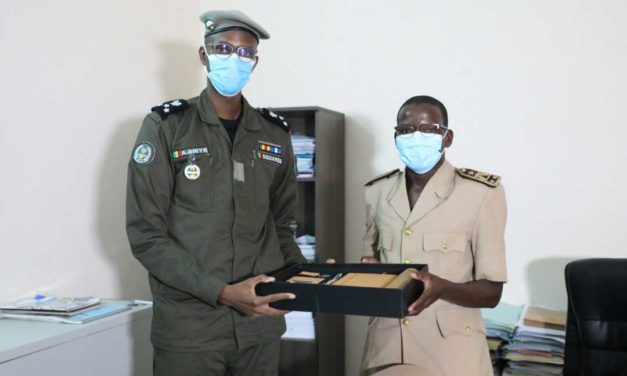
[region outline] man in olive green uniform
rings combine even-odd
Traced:
[[[408,263],[427,263],[429,271],[412,276],[424,283],[424,291],[420,298],[409,306],[408,317],[401,319],[374,318],[370,320],[362,367],[367,375],[407,375],[424,376],[493,375],[480,307],[494,307],[500,299],[503,283],[507,280],[504,244],[506,209],[504,190],[498,176],[467,169],[455,169],[445,159],[444,148],[451,146],[453,139],[444,105],[432,97],[418,96],[409,99],[399,110],[395,141],[401,159],[407,167],[404,171],[395,170],[368,183],[366,189],[367,231],[364,237],[364,256],[361,262]]]
[[[154,367],[156,375],[271,375],[277,373],[280,335],[285,331],[284,312],[270,308],[269,302],[294,298],[293,294],[278,294],[265,297],[255,296],[255,284],[273,280],[264,274],[304,260],[290,230],[296,203],[296,180],[292,147],[287,123],[280,117],[266,110],[257,110],[251,107],[241,93],[258,61],[257,42],[270,37],[264,29],[239,11],[209,11],[200,16],[205,28],[205,42],[198,52],[208,78],[207,88],[196,99],[171,101],[155,107],[145,118],[129,163],[127,202],[127,231],[133,254],[147,268],[154,301],[151,339],[155,349]]]

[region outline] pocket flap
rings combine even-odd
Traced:
[[[451,335],[460,334],[467,336],[471,336],[475,332],[485,333],[486,332],[484,323],[479,309],[466,308],[460,307],[452,307],[450,308],[442,309],[436,311],[436,319],[442,336],[445,338]]]
[[[392,250],[393,242],[394,238],[394,234],[390,232],[383,232],[379,233],[377,250],[379,251],[388,252]]]
[[[462,233],[438,232],[432,232],[423,234],[423,247],[425,251],[436,251],[447,252],[451,251],[464,252],[466,248],[467,240],[466,234]]]

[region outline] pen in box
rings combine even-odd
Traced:
[[[343,273],[338,273],[332,278],[326,282],[324,283],[328,285],[329,285],[335,282],[340,279],[343,275]]]

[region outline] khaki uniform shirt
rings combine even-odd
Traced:
[[[156,347],[173,351],[206,351],[238,349],[278,338],[285,330],[284,318],[265,317],[252,319],[216,301],[225,284],[281,268],[285,265],[304,261],[290,228],[296,206],[297,192],[293,153],[289,134],[279,126],[270,122],[243,100],[243,111],[235,139],[232,145],[205,89],[200,96],[190,100],[188,108],[177,112],[174,105],[167,109],[172,113],[163,120],[155,111],[146,116],[138,136],[134,153],[129,163],[127,198],[127,232],[133,254],[147,268],[154,301],[151,339]]]
[[[404,171],[380,180],[366,188],[367,231],[364,237],[364,255],[378,256],[383,263],[426,263],[430,273],[457,283],[484,279],[499,282],[506,282],[504,235],[506,216],[505,194],[502,185],[492,188],[477,181],[461,177],[446,160],[428,182],[411,212],[409,205]],[[402,319],[374,318],[370,319],[363,365],[364,369],[382,368],[387,365],[404,364],[405,368],[416,365],[414,375],[492,375],[492,368],[485,336],[485,329],[480,310],[462,307],[439,299],[418,315]]]

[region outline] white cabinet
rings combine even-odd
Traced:
[[[152,346],[149,338],[152,313],[151,305],[135,306],[130,310],[84,324],[69,324],[0,319],[0,376],[111,376],[152,376]]]

